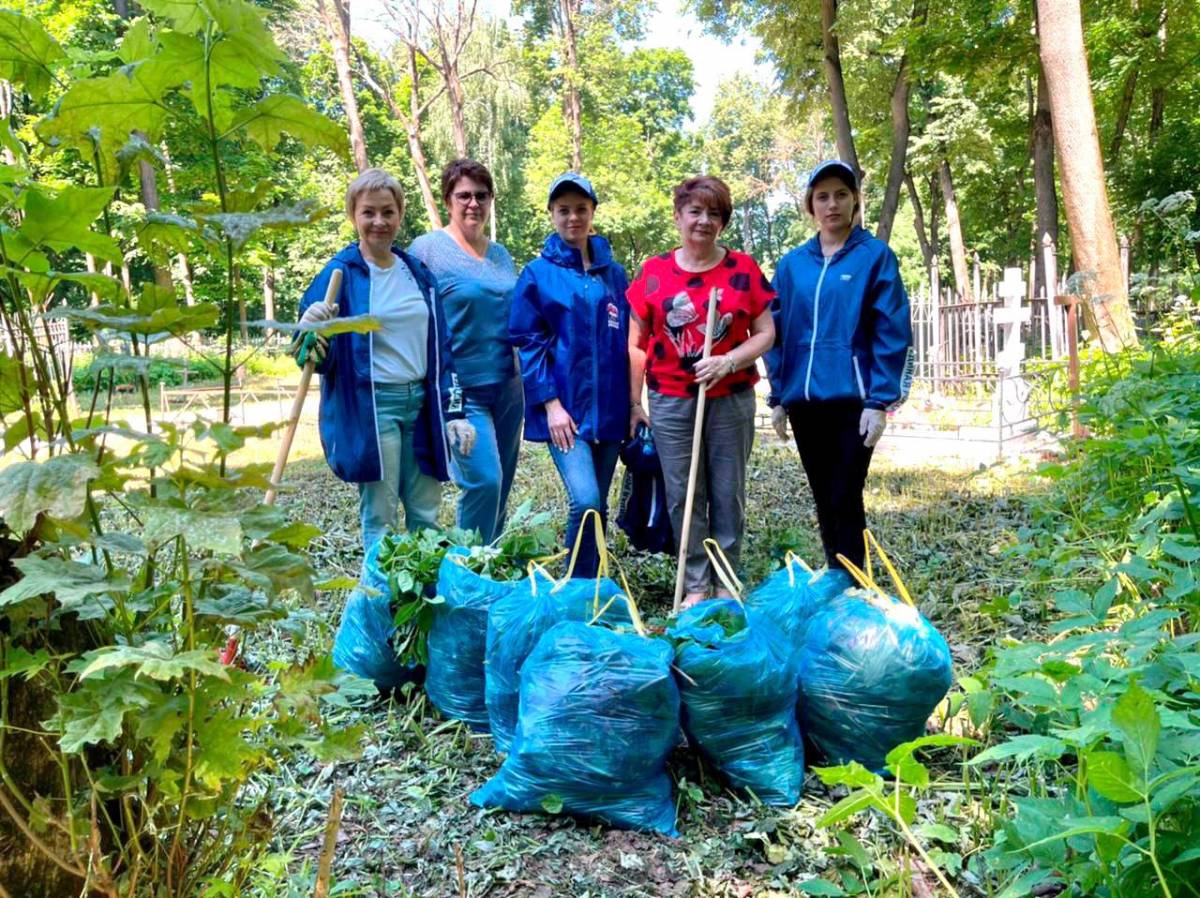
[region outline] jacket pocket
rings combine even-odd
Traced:
[[[857,356],[851,353],[851,357],[855,379],[860,398],[865,402],[867,395],[863,379],[859,362]]]

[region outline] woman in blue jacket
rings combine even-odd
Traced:
[[[474,441],[474,429],[464,418],[462,396],[449,349],[450,339],[435,280],[422,263],[393,246],[403,215],[404,201],[399,182],[380,169],[368,169],[351,182],[346,195],[346,212],[360,237],[331,260],[308,288],[301,301],[301,325],[315,326],[331,318],[371,314],[379,319],[382,327],[374,333],[349,333],[327,338],[310,333],[296,344],[299,362],[314,357],[321,380],[319,431],[326,459],[339,479],[358,484],[364,549],[368,551],[385,531],[396,526],[398,505],[404,505],[406,526],[410,531],[436,527],[442,480],[447,481],[451,444],[468,456]],[[334,308],[322,303],[333,270],[342,269],[343,278]]]
[[[838,159],[818,164],[809,177],[804,204],[817,223],[818,234],[780,260],[773,284],[777,294],[773,309],[776,332],[775,346],[766,356],[771,388],[772,422],[781,439],[786,439],[789,420],[814,498],[827,564],[838,565],[838,553],[861,566],[865,557],[862,533],[865,526],[863,491],[873,449],[884,432],[887,412],[905,400],[911,378],[912,333],[909,305],[894,253],[855,222],[861,196],[855,169]]]
[[[628,353],[629,307],[626,298],[627,278],[624,269],[614,261],[607,240],[590,232],[598,199],[588,179],[571,171],[556,178],[549,189],[548,208],[555,232],[546,239],[540,256],[524,267],[514,288],[509,326],[511,340],[518,349],[524,388],[526,440],[546,443],[568,494],[567,546],[573,546],[584,513],[595,508],[607,523],[607,498],[620,447],[630,425]],[[593,532],[589,527],[584,533],[574,576],[595,577],[598,561]]]

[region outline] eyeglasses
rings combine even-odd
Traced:
[[[463,206],[469,205],[472,199],[480,205],[487,203],[492,197],[491,192],[484,190],[471,192],[467,191],[457,192],[452,194],[453,199]]]

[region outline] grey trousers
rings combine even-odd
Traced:
[[[714,537],[735,569],[739,563],[745,520],[745,487],[747,466],[753,442],[756,399],[753,389],[707,401],[685,566],[685,590],[698,593],[719,582],[703,548],[704,538]],[[655,443],[663,470],[669,514],[677,539],[681,536],[697,399],[667,396],[649,391],[649,410]]]

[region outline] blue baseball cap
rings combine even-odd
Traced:
[[[854,190],[858,190],[858,178],[854,168],[844,161],[837,159],[821,161],[810,173],[806,186],[809,190],[822,178],[826,176],[835,176],[846,182]]]
[[[589,180],[585,177],[575,172],[566,172],[557,177],[550,185],[547,203],[552,203],[556,196],[568,190],[574,190],[582,193],[598,205],[599,200]]]

